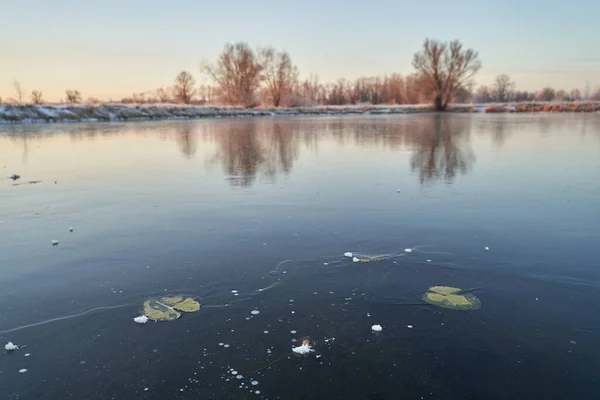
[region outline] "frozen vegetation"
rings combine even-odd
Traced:
[[[375,105],[322,106],[291,108],[258,108],[254,109],[230,107],[188,106],[168,104],[144,105],[102,104],[104,105],[10,105],[0,106],[0,124],[30,123],[74,122],[156,120],[175,119],[219,118],[282,116],[354,115],[377,114],[403,114],[425,112],[433,112],[431,105]],[[448,111],[454,112],[600,112],[600,102],[540,103],[531,103],[498,104],[456,104],[449,106]]]

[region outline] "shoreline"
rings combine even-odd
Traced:
[[[252,109],[229,107],[189,106],[169,104],[147,105],[103,104],[99,105],[0,105],[0,125],[76,122],[112,122],[158,120],[254,117],[277,116],[322,116],[410,114],[435,112],[431,105],[368,105],[322,106],[290,108],[270,108]],[[451,113],[542,113],[565,112],[600,112],[600,102],[567,102],[555,103],[536,102],[530,103],[480,104],[458,104],[449,106],[446,112]]]

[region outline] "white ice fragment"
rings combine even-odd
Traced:
[[[266,330],[265,329],[264,334],[268,334],[269,332],[270,331]]]
[[[237,375],[238,373],[238,372],[234,370],[230,372],[233,374],[231,375]]]
[[[256,389],[255,394],[257,394],[257,395],[261,393],[258,389],[257,391]]]
[[[225,344],[223,343],[219,343],[219,346],[223,346]]]
[[[24,354],[25,357],[28,357],[32,354],[29,353]]]
[[[251,313],[253,315],[257,315],[261,312],[258,310],[252,310]]]
[[[228,348],[231,346],[228,344],[224,344],[223,348],[224,346],[224,348]]]
[[[148,317],[144,315],[143,315],[136,317],[132,320],[135,320],[133,321],[139,324],[146,324],[148,321]]]
[[[407,325],[407,328],[411,329],[414,327],[411,325]]]
[[[486,246],[485,249],[485,251],[490,251],[489,247]]]
[[[425,261],[427,261],[429,263],[433,261],[429,259]]]
[[[344,257],[351,258],[353,257],[353,253],[351,252],[346,252],[345,254],[344,252]]]
[[[149,388],[147,387],[143,389],[145,390],[143,391],[149,391]]]
[[[358,257],[353,257],[352,261],[355,263],[360,262],[360,259],[356,258]]]
[[[291,330],[290,332],[291,334],[295,334],[298,332],[295,330]]]
[[[237,375],[236,378],[237,379],[239,380],[243,378],[243,376],[241,375]]]
[[[57,246],[59,243],[59,241],[57,240],[52,240],[52,244],[53,246]]]
[[[13,351],[19,349],[19,347],[11,342],[8,342],[5,346],[5,350],[8,351]]]
[[[297,353],[298,354],[307,354],[314,351],[310,345],[305,343],[300,346],[292,348],[293,352]]]
[[[251,385],[255,386],[259,384],[259,382],[255,380],[254,379],[251,383]]]
[[[382,331],[382,329],[381,325],[374,325],[373,324],[372,329],[374,332],[378,332]]]
[[[403,250],[405,251],[403,252],[407,253],[411,253],[413,250],[411,248],[407,248]]]
[[[237,290],[233,290],[232,289],[231,293],[235,294],[239,292]]]
[[[27,369],[21,369],[20,368],[19,373],[23,373],[27,372]]]

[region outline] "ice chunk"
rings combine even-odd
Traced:
[[[19,346],[16,345],[11,342],[8,342],[5,346],[5,350],[8,351],[13,351],[19,349]]]
[[[143,315],[136,317],[132,320],[135,320],[133,321],[139,324],[146,324],[148,321],[148,317],[144,315]]]
[[[403,250],[405,251],[403,252],[407,253],[411,253],[413,250],[411,248],[407,248]]]
[[[314,352],[314,351],[311,346],[307,343],[306,342],[301,345],[302,346],[294,347],[292,348],[293,352],[299,354],[309,354],[310,352]]]
[[[381,325],[373,325],[372,328],[373,331],[376,332],[381,332],[382,330],[382,329]]]
[[[344,252],[344,257],[351,258],[353,257],[353,253],[351,252],[346,252],[345,254]]]
[[[20,368],[19,373],[23,373],[27,372],[27,369],[21,369]]]
[[[258,310],[252,310],[251,313],[253,315],[257,315],[261,312]]]
[[[485,251],[490,251],[489,247],[486,246],[485,249]]]
[[[352,260],[355,264],[356,263],[360,262],[360,259],[356,257],[353,257]]]

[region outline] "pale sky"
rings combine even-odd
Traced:
[[[171,84],[179,71],[188,69],[200,84],[206,79],[200,74],[199,65],[203,59],[214,60],[226,42],[246,41],[253,47],[270,45],[288,51],[304,77],[316,72],[323,81],[333,81],[340,77],[352,79],[395,72],[410,73],[412,56],[427,37],[445,40],[459,39],[467,46],[478,50],[484,67],[477,76],[477,83],[490,84],[496,74],[507,73],[515,80],[519,89],[534,90],[547,86],[569,90],[576,87],[583,89],[588,80],[594,89],[600,82],[600,47],[599,0],[536,0],[522,1],[510,0],[412,1],[390,0],[306,0],[302,1],[248,0],[104,0],[100,1],[62,0],[0,0],[0,98],[16,97],[11,83],[17,79],[28,94],[33,89],[42,90],[47,100],[59,100],[68,88],[80,90],[84,98],[116,99]]]

